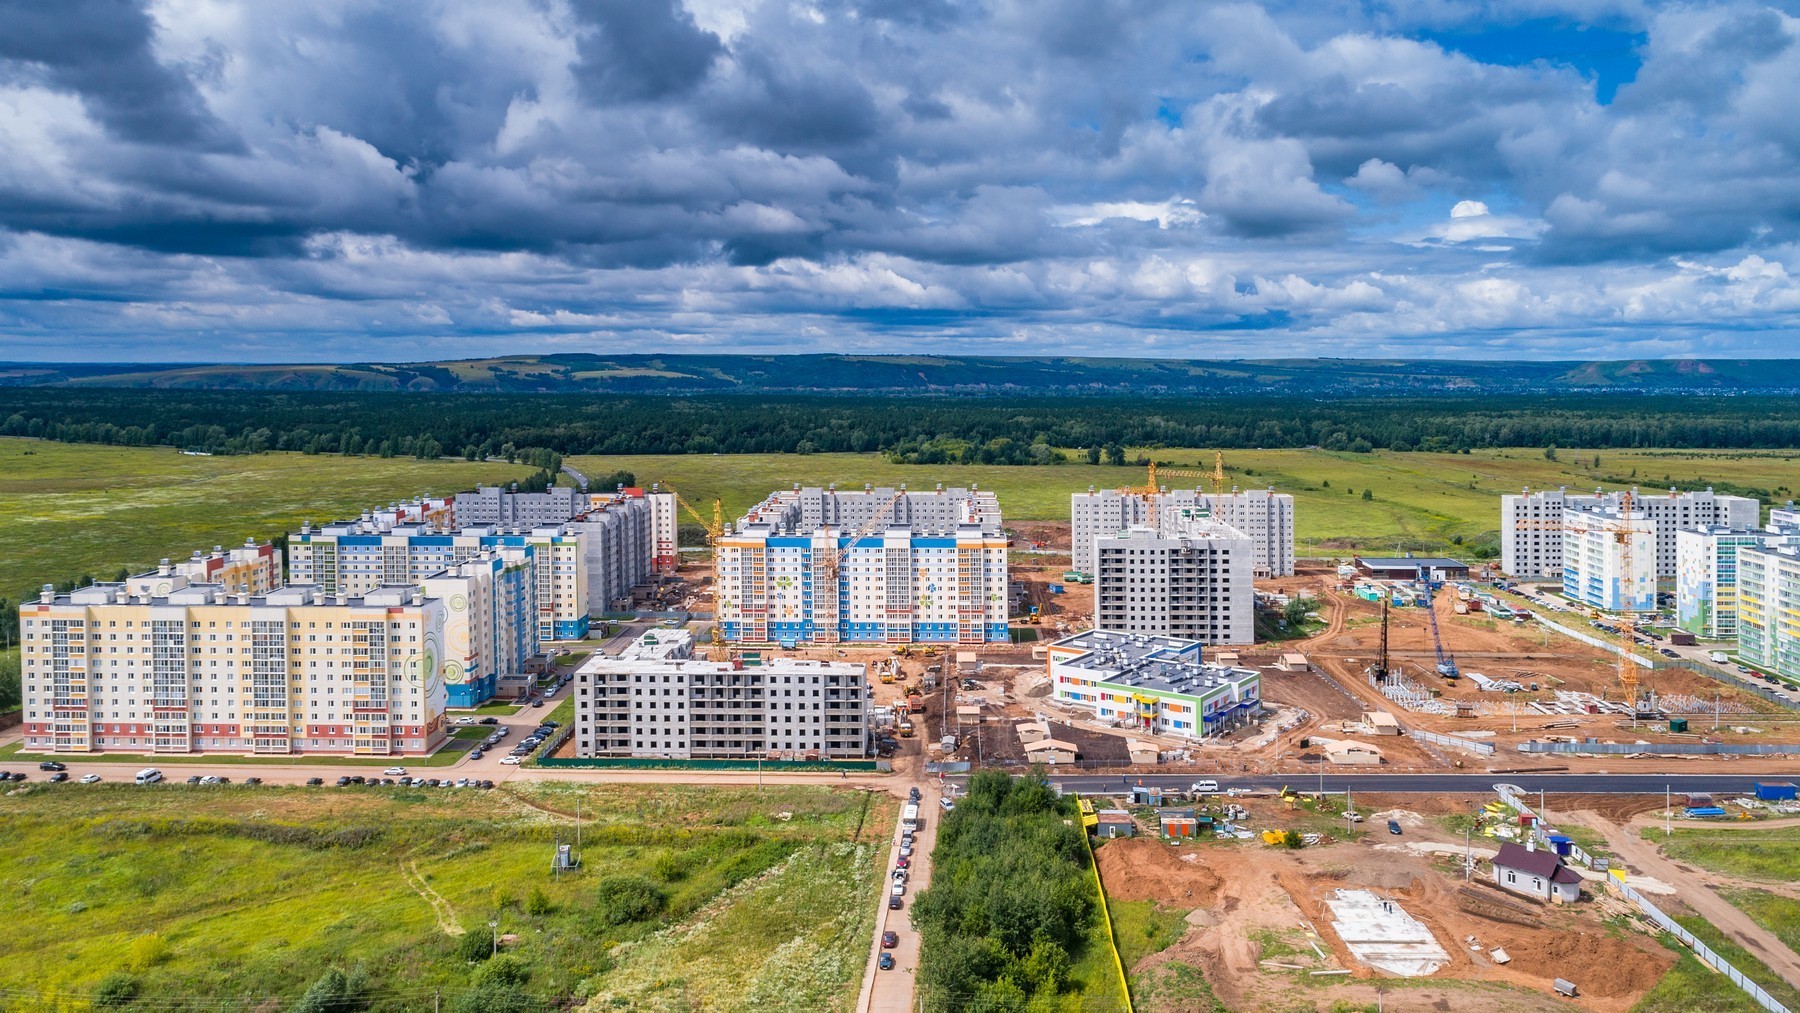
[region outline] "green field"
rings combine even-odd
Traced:
[[[325,521],[359,514],[362,510],[422,494],[446,494],[488,483],[526,478],[535,469],[505,464],[307,455],[291,453],[212,457],[187,456],[166,448],[131,448],[0,438],[0,590],[0,595],[19,600],[36,596],[39,584],[71,581],[86,573],[108,581],[122,568],[144,570],[161,558],[183,558],[196,549],[241,545],[248,536],[262,540],[294,530],[302,520]]]
[[[1667,856],[1719,873],[1750,880],[1777,883],[1790,883],[1800,879],[1800,835],[1791,829],[1745,830],[1678,830],[1667,840],[1660,831],[1644,830],[1645,838],[1659,844]]]
[[[1776,935],[1783,943],[1796,952],[1800,952],[1800,900],[1762,890],[1728,888],[1720,890],[1720,894],[1759,925]]]
[[[894,803],[884,795],[795,786],[748,789],[653,785],[629,786],[523,784],[498,791],[227,787],[200,795],[184,787],[34,785],[0,798],[0,877],[21,930],[0,943],[0,992],[8,1009],[79,1009],[108,976],[127,975],[145,998],[207,1000],[194,1008],[287,1008],[331,966],[362,978],[377,1010],[428,1010],[438,989],[450,1013],[459,1013],[463,993],[485,976],[482,949],[495,919],[518,989],[545,1002],[614,997],[639,1006],[682,1000],[695,1008],[751,1008],[773,994],[796,1009],[848,1009],[859,985]],[[573,841],[576,803],[583,813],[583,869],[556,877],[548,869],[555,841]]]
[[[1228,483],[1247,488],[1270,486],[1296,496],[1297,549],[1304,555],[1356,549],[1378,552],[1444,550],[1498,534],[1499,496],[1525,487],[1622,488],[1634,483],[1649,491],[1711,482],[1722,492],[1755,490],[1784,501],[1800,483],[1800,453],[1789,451],[1558,451],[1558,461],[1547,460],[1541,449],[1478,450],[1469,454],[1376,452],[1365,454],[1311,450],[1228,451],[1225,456]],[[835,482],[842,488],[905,483],[915,490],[974,483],[997,494],[1005,518],[1015,521],[1069,521],[1070,493],[1144,483],[1145,468],[1068,463],[1057,466],[908,465],[891,463],[879,454],[772,455],[582,456],[567,461],[588,476],[630,470],[640,483],[667,482],[709,519],[712,499],[721,498],[729,522],[774,490],[792,485]],[[1189,470],[1212,471],[1211,451],[1132,448],[1128,456],[1148,455]],[[1198,486],[1203,480],[1170,476],[1161,484]]]

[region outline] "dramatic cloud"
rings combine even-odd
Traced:
[[[0,359],[415,358],[547,350],[980,351],[1214,356],[1331,354],[1556,357],[1791,353],[1800,318],[1800,25],[1774,4],[1729,1],[1670,6],[1540,0],[1517,11],[1454,1],[1335,7],[1296,3],[1189,5],[1130,0],[528,0],[216,4],[209,0],[0,0]]]

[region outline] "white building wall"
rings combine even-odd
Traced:
[[[1268,490],[1236,490],[1228,494],[1210,494],[1197,489],[1168,489],[1159,494],[1153,503],[1143,495],[1091,489],[1071,496],[1071,547],[1074,569],[1091,572],[1095,564],[1094,538],[1143,524],[1162,534],[1174,534],[1191,519],[1207,515],[1243,532],[1251,539],[1253,576],[1292,576],[1295,566],[1295,522],[1293,496]]]
[[[1521,494],[1501,496],[1501,571],[1517,578],[1559,577],[1563,559],[1562,542],[1564,534],[1558,527],[1565,509],[1619,508],[1623,494],[1614,491],[1574,496],[1561,489],[1531,492],[1528,488]],[[1740,528],[1756,527],[1760,514],[1760,502],[1752,498],[1714,494],[1710,489],[1702,492],[1675,492],[1646,495],[1633,494],[1632,505],[1655,524],[1658,532],[1653,554],[1655,575],[1660,579],[1674,579],[1679,567],[1676,533],[1683,528],[1711,525]]]
[[[1183,536],[1165,537],[1144,526],[1118,533],[1096,536],[1095,628],[1112,631],[1166,635],[1213,644],[1250,644],[1254,639],[1253,542],[1247,535],[1217,521],[1188,521]]]

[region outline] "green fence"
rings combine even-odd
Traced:
[[[878,772],[878,760],[847,760],[811,761],[765,760],[760,763],[753,759],[697,759],[687,760],[640,758],[599,758],[545,757],[535,761],[534,766],[557,769],[688,770],[789,772],[829,772],[833,771]]]

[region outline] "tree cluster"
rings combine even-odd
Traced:
[[[1089,460],[1124,464],[1126,447],[1303,448],[1455,452],[1492,447],[1677,448],[1779,448],[1800,446],[1800,397],[1708,398],[1621,395],[1389,397],[1336,400],[1286,397],[1142,398],[713,395],[696,397],[283,392],[80,388],[8,388],[0,435],[236,453],[282,450],[319,453],[513,460],[556,472],[561,455],[884,452],[895,460],[920,463],[1053,464],[1060,459],[1050,448],[1088,448]]]
[[[1038,767],[1016,780],[999,771],[982,771],[970,778],[968,795],[944,818],[933,854],[933,883],[914,901],[913,918],[923,934],[920,987],[927,1007],[936,1010],[1018,1009],[1033,999],[1047,1000],[1076,987],[1069,974],[1097,908],[1087,851],[1073,803],[1057,797]]]

